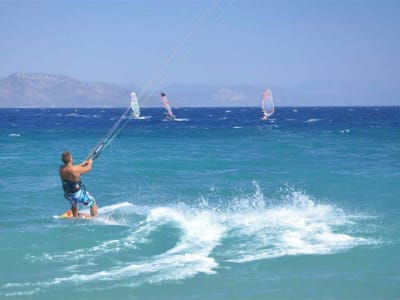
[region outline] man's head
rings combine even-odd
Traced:
[[[62,153],[62,157],[61,158],[65,165],[66,164],[70,162],[72,162],[72,156],[70,152],[70,151],[67,150]]]

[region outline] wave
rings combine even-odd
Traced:
[[[39,255],[29,255],[24,258],[31,264],[55,264],[64,271],[56,273],[65,275],[34,283],[10,283],[0,286],[0,294],[27,293],[50,286],[69,283],[80,284],[88,284],[100,281],[111,282],[104,287],[115,285],[129,286],[186,279],[201,274],[214,274],[231,263],[238,264],[286,256],[311,255],[326,255],[345,251],[363,245],[374,245],[378,243],[366,230],[362,223],[369,220],[372,216],[348,214],[334,205],[326,203],[320,203],[304,192],[285,187],[273,198],[266,197],[255,182],[255,191],[250,195],[239,196],[229,201],[208,201],[202,197],[196,204],[189,205],[182,203],[160,206],[139,206],[126,201],[99,208],[99,219],[72,223],[72,225],[89,227],[91,231],[100,232],[109,226],[114,226],[112,238],[105,234],[102,239],[98,236],[94,245],[68,250],[60,250]],[[71,226],[70,220],[57,220],[61,229]]]
[[[88,115],[81,114],[75,113],[67,113],[69,114],[65,114],[64,117],[78,117],[85,118],[89,118],[92,116]]]
[[[12,137],[19,137],[22,136],[18,133],[11,133],[7,136]]]
[[[187,118],[186,118],[176,118],[172,121],[181,122],[187,122],[191,120]]]
[[[314,118],[310,118],[312,119],[308,119],[308,120],[304,122],[308,123],[311,123],[320,121],[323,119]]]

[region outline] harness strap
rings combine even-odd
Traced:
[[[83,185],[82,184],[80,180],[78,181],[72,181],[62,180],[62,187],[65,193],[70,194],[75,193],[80,190]]]

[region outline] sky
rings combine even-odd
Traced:
[[[244,1],[47,1],[2,1],[0,5],[0,77],[5,77],[14,72],[63,74],[81,80],[156,87],[171,84],[217,85],[269,85],[286,87],[314,81],[339,81],[375,84],[399,88],[400,68],[400,1]]]

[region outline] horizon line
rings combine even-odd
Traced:
[[[22,106],[18,107],[0,107],[0,109],[125,109],[129,106],[83,106],[59,107],[37,106]],[[305,108],[345,108],[349,107],[368,108],[373,107],[377,108],[382,107],[400,107],[400,105],[292,105],[288,106],[285,105],[281,106],[274,106],[281,108],[300,108],[298,107]],[[261,108],[258,106],[181,106],[174,109],[195,109],[199,108],[203,109],[208,108]],[[141,109],[165,109],[161,106],[142,106]]]

